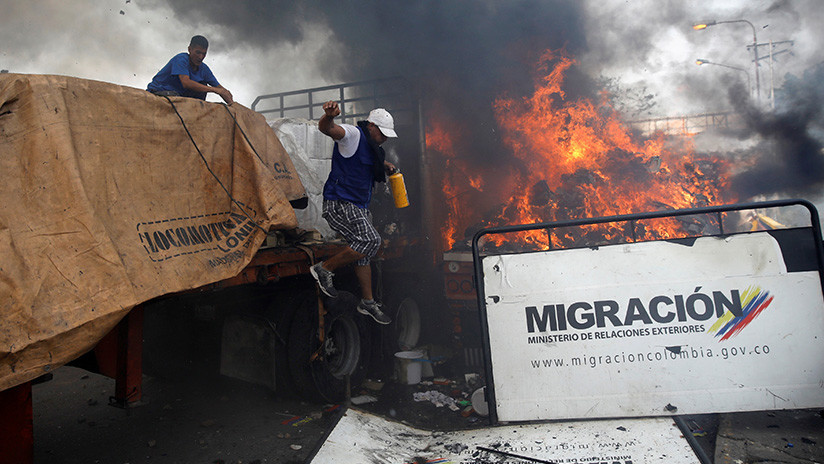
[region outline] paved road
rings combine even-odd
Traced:
[[[217,376],[207,376],[190,373],[169,379],[144,378],[145,405],[124,411],[108,405],[108,399],[114,390],[114,381],[73,367],[63,367],[55,371],[53,380],[33,386],[35,446],[35,464],[83,464],[192,463],[225,464],[302,463],[321,442],[333,423],[334,405],[317,405],[278,396],[264,388]],[[717,464],[801,464],[824,463],[824,418],[820,409],[692,416],[685,417],[687,425],[695,431],[706,455]],[[413,392],[430,388],[386,383],[377,402],[363,408],[424,428],[452,429],[484,426],[485,421],[411,400]]]
[[[145,405],[128,410],[119,409],[108,405],[109,396],[114,393],[114,381],[76,368],[62,367],[55,371],[53,380],[33,387],[35,450],[35,464],[213,463],[301,463],[309,455],[329,427],[330,419],[323,406],[281,399],[265,389],[225,378],[182,380],[161,380],[145,377],[144,384]]]

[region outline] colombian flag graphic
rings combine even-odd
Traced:
[[[726,340],[736,335],[740,332],[751,322],[761,314],[771,303],[774,297],[769,292],[758,287],[749,286],[742,294],[742,315],[737,317],[728,311],[710,327],[709,333],[715,333],[715,337],[720,337],[720,341]]]

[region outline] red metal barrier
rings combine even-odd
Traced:
[[[138,305],[125,317],[98,344],[94,351],[101,375],[116,379],[115,394],[111,399],[110,404],[121,407],[128,407],[130,403],[134,403],[140,401],[142,397],[142,349],[143,327],[143,305]]]
[[[33,427],[32,394],[31,383],[28,382],[0,392],[0,464],[31,464],[33,460]]]

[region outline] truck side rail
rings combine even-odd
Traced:
[[[325,101],[336,100],[340,104],[341,114],[338,119],[344,123],[353,124],[356,120],[365,118],[373,108],[383,107],[389,111],[397,118],[416,114],[418,110],[410,98],[409,85],[402,77],[389,77],[370,80],[352,82],[270,94],[260,95],[252,102],[251,109],[265,115],[272,115],[279,118],[290,117],[300,117],[312,120],[319,118],[323,113],[322,105]]]

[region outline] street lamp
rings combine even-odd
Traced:
[[[758,43],[756,33],[756,29],[752,23],[747,20],[741,19],[736,20],[717,21],[713,20],[695,24],[693,26],[693,30],[702,30],[708,27],[720,24],[735,23],[747,23],[752,28],[753,36],[753,47],[755,71],[756,83],[756,92],[757,100],[760,101],[760,82],[758,68]]]
[[[710,65],[714,65],[736,70],[740,71],[745,73],[747,77],[747,84],[748,92],[752,92],[750,73],[745,69],[740,67],[732,66],[724,64],[712,62],[704,59],[696,59],[696,65],[702,65],[706,64]]]

